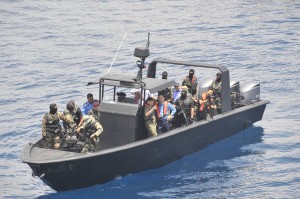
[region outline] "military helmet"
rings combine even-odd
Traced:
[[[82,126],[86,127],[94,125],[96,121],[95,121],[94,117],[89,115],[86,115],[83,117],[84,125]]]

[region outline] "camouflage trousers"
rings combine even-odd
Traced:
[[[87,140],[83,146],[83,150],[82,148],[81,153],[94,152],[98,150],[98,140],[88,140],[88,142]]]
[[[58,134],[49,133],[48,132],[44,138],[44,147],[47,148],[56,148],[56,149],[60,147],[60,138]]]
[[[152,122],[151,120],[147,120],[149,121],[145,121],[145,125],[147,130],[148,130],[148,137],[158,136],[157,135],[157,129],[156,131],[157,124]]]

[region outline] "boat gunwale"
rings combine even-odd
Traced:
[[[107,155],[108,154],[115,153],[142,145],[169,137],[174,136],[174,134],[184,133],[186,131],[183,129],[189,129],[196,128],[201,125],[215,121],[246,110],[265,105],[269,104],[271,102],[268,100],[260,100],[249,104],[214,116],[213,120],[203,120],[195,122],[187,126],[177,128],[165,133],[159,135],[155,137],[148,138],[119,146],[98,151],[91,153],[84,154],[78,153],[78,155],[71,157],[67,157],[65,158],[61,157],[54,159],[39,161],[31,161],[25,157],[25,153],[29,151],[33,146],[28,146],[33,143],[30,143],[24,147],[21,154],[21,158],[24,163],[33,164],[47,164],[58,163],[68,161],[75,161],[79,159],[93,158],[97,156]],[[36,147],[44,150],[44,148]],[[52,148],[47,150],[53,150]],[[69,152],[76,154],[75,152]]]

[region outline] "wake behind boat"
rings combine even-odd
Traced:
[[[235,134],[262,119],[265,108],[269,101],[260,99],[260,84],[247,84],[243,85],[238,82],[231,83],[228,69],[222,66],[163,59],[153,60],[148,67],[147,75],[144,79],[142,73],[145,59],[149,56],[149,48],[135,48],[134,55],[140,59],[138,63],[139,71],[137,76],[109,73],[98,81],[90,84],[99,84],[99,97],[102,101],[101,106],[101,123],[104,130],[100,137],[99,148],[93,153],[80,153],[80,144],[74,143],[69,147],[56,150],[43,147],[41,138],[25,146],[21,155],[22,161],[30,166],[34,174],[55,190],[60,191],[85,187],[106,182],[121,176],[163,166],[206,147],[211,144]],[[155,137],[147,137],[147,130],[145,126],[143,107],[144,100],[147,92],[156,93],[168,88],[172,87],[177,83],[173,80],[157,78],[157,68],[164,63],[180,67],[184,70],[188,67],[193,68],[216,69],[222,74],[221,105],[221,111],[210,119],[201,120],[174,128],[166,133],[162,133]],[[137,102],[132,98],[126,98],[126,102],[117,102],[116,95],[118,90],[127,91],[138,89],[141,94]],[[202,92],[208,89],[208,82],[204,82],[198,88],[199,98]]]

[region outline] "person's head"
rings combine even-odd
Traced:
[[[190,69],[189,72],[189,76],[190,78],[193,77],[194,73],[195,73],[194,69]]]
[[[50,104],[49,109],[50,109],[50,113],[53,114],[57,113],[57,105],[55,103],[51,103],[53,104]]]
[[[93,110],[98,111],[100,107],[100,102],[98,100],[94,100],[93,105]]]
[[[181,98],[184,99],[186,98],[187,94],[187,90],[182,90],[181,93]]]
[[[158,101],[159,103],[163,103],[165,100],[165,98],[163,94],[161,93],[159,93],[158,96]]]
[[[186,86],[182,86],[181,89],[184,90],[188,91],[188,87]]]
[[[134,92],[135,98],[140,98],[141,94],[140,91],[136,91],[135,94]]]
[[[174,86],[175,90],[178,91],[180,90],[180,86],[179,83],[176,83]]]
[[[119,102],[123,102],[125,100],[126,94],[123,92],[117,92],[117,101]]]
[[[154,98],[150,96],[150,98],[149,96],[146,100],[146,104],[147,103],[152,106],[154,103],[155,99]]]
[[[86,114],[83,118],[83,127],[85,128],[90,127],[94,125],[95,125],[96,121],[93,116],[87,115]]]
[[[216,80],[219,81],[221,80],[222,76],[222,75],[219,71],[216,75]]]
[[[93,94],[92,93],[88,93],[87,95],[87,99],[90,104],[94,103],[93,102]]]
[[[212,91],[211,89],[207,91],[207,95],[211,95],[209,96],[213,95],[213,89]]]
[[[168,74],[167,71],[164,71],[162,74],[162,79],[167,79]]]
[[[68,102],[66,106],[66,108],[69,112],[73,112],[75,108],[75,102],[71,100],[71,101]]]

